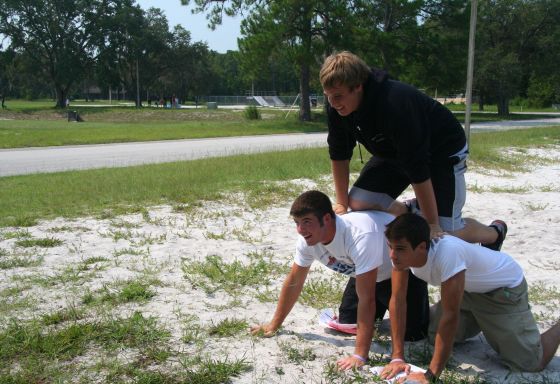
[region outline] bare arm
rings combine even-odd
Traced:
[[[377,273],[377,269],[370,271],[356,276],[356,290],[359,300],[357,314],[357,334],[354,354],[365,360],[368,357],[374,330],[375,315],[376,309],[375,293]],[[337,362],[340,369],[349,369],[354,367],[363,365],[364,361],[355,356],[351,356],[342,359]]]
[[[409,270],[401,271],[393,270],[391,278],[392,290],[389,308],[391,328],[392,350],[392,359],[404,359],[404,337],[406,329],[407,301],[406,303]]]
[[[390,379],[394,377],[403,370],[407,371],[411,368],[405,362],[404,338],[406,329],[407,304],[406,300],[407,296],[408,278],[409,274],[408,270],[400,271],[393,269],[391,278],[392,290],[389,306],[391,329],[392,353],[391,357],[393,362],[384,367],[381,377],[385,379]]]
[[[291,270],[283,284],[278,303],[272,319],[268,324],[259,325],[251,327],[251,334],[257,334],[264,331],[264,336],[271,336],[276,332],[292,309],[300,295],[310,267],[302,267],[294,263],[293,264]]]
[[[332,160],[331,165],[334,183],[336,199],[335,207],[335,213],[340,214],[346,213],[348,208],[349,202],[348,194],[349,180],[349,173],[350,175],[349,166],[349,160]]]
[[[465,280],[465,271],[463,270],[441,284],[441,297],[442,315],[438,325],[436,334],[434,354],[430,363],[430,370],[438,377],[444,369],[447,361],[451,354],[455,335],[458,326],[459,320],[460,307],[464,290]]]
[[[430,226],[431,232],[431,238],[439,236],[442,231],[439,222],[439,217],[435,195],[431,179],[427,179],[426,181],[416,184],[412,184],[413,189],[423,215]]]

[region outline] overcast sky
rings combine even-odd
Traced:
[[[224,16],[222,25],[217,26],[215,31],[210,30],[207,26],[208,23],[204,14],[191,14],[192,6],[187,7],[180,4],[180,0],[137,0],[137,2],[144,10],[154,6],[163,10],[169,22],[170,28],[178,24],[182,25],[185,29],[191,32],[191,37],[193,42],[206,42],[209,48],[220,53],[224,53],[228,50],[238,50],[237,39],[240,35],[240,24],[241,18],[233,18]]]

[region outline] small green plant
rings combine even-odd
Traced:
[[[246,320],[232,319],[227,318],[215,324],[212,324],[208,329],[208,334],[213,336],[222,337],[231,337],[236,335],[242,332],[246,332],[249,326]]]
[[[544,203],[546,204],[542,204],[534,203],[536,204],[530,203],[525,203],[527,204],[522,204],[527,210],[532,211],[542,211],[547,209],[549,205],[550,204]]]
[[[251,367],[244,359],[240,359],[232,361],[228,361],[228,359],[221,361],[208,358],[199,362],[197,369],[193,369],[192,366],[186,366],[184,372],[181,376],[179,382],[190,383],[213,384],[230,383],[232,377],[236,377],[245,372],[249,371]]]
[[[123,220],[112,220],[111,222],[111,226],[115,228],[134,229],[141,227],[141,224],[137,223],[130,222]]]
[[[142,249],[138,249],[130,247],[126,248],[120,249],[116,249],[112,251],[113,256],[117,258],[124,255],[139,256],[147,256],[149,255],[149,251]]]
[[[62,226],[58,226],[50,228],[47,231],[51,233],[70,232],[87,232],[91,229],[84,226],[76,226],[64,225]]]
[[[140,237],[139,238],[138,240],[131,240],[131,245],[141,247],[147,245],[159,244],[163,244],[167,238],[167,234],[165,233],[160,234],[162,235],[154,235],[150,234],[136,234]]]
[[[42,317],[42,321],[44,325],[53,325],[60,324],[67,321],[75,321],[83,319],[86,313],[81,309],[72,306],[68,308],[52,313],[43,315]]]
[[[264,235],[262,232],[259,236],[252,236],[250,232],[253,230],[252,225],[248,223],[245,223],[242,228],[233,228],[231,231],[231,235],[237,240],[251,244],[256,244],[263,241]]]
[[[118,295],[118,300],[121,302],[146,301],[155,296],[155,291],[151,290],[149,285],[145,283],[137,281],[133,281],[124,285]]]
[[[39,255],[34,255],[27,253],[21,253],[11,252],[11,253],[6,250],[0,248],[0,270],[3,270],[16,268],[35,267],[41,265],[43,261],[43,256]]]
[[[131,302],[146,302],[157,294],[150,288],[151,284],[157,284],[157,281],[151,282],[133,280],[133,281],[122,282],[118,283],[113,287],[106,285],[95,292],[87,291],[82,298],[82,303],[86,305],[90,305],[98,303],[109,303],[115,305]]]
[[[433,352],[433,348],[429,345],[427,341],[420,343],[412,344],[408,350],[408,356],[406,357],[406,361],[421,367],[426,366],[430,363],[432,356]]]
[[[30,238],[32,237],[31,233],[27,230],[20,230],[16,231],[9,231],[2,234],[3,239],[21,239]]]
[[[539,189],[542,192],[559,192],[560,190],[560,188],[559,188],[553,184],[548,184],[550,185],[540,186]]]
[[[244,109],[244,117],[249,120],[261,120],[262,118],[261,114],[257,106],[252,105],[248,106]]]
[[[255,299],[256,297],[259,302],[264,303],[275,303],[278,301],[279,295],[279,291],[277,290],[272,290],[267,287],[265,290],[258,290],[258,291],[255,295]]]
[[[98,257],[90,257],[84,260],[83,263],[85,265],[90,265],[98,263],[107,262],[109,261],[109,259],[104,257],[96,256]]]
[[[181,317],[182,331],[182,335],[181,339],[184,343],[189,344],[194,344],[201,345],[204,339],[203,334],[203,329],[200,324],[197,316],[193,315],[185,315]]]
[[[23,239],[16,241],[15,245],[26,248],[33,247],[42,247],[46,248],[55,247],[62,245],[63,241],[59,239],[47,237],[48,238],[28,239]]]
[[[36,217],[26,215],[22,216],[13,217],[8,220],[8,224],[9,226],[18,227],[31,227],[37,225],[38,222]]]
[[[504,193],[521,194],[525,194],[525,193],[529,192],[530,188],[527,186],[493,186],[488,189],[488,190],[493,193]]]
[[[327,363],[323,372],[324,379],[326,384],[361,384],[370,383],[372,378],[370,374],[366,373],[362,370],[355,369],[347,371],[341,371],[338,367],[336,363],[332,361]]]
[[[113,232],[106,233],[102,233],[101,236],[109,238],[112,238],[114,242],[118,242],[120,240],[129,240],[135,236],[135,235],[131,230],[127,229],[125,230],[116,230]]]
[[[287,342],[280,342],[279,346],[281,350],[285,355],[288,361],[299,365],[306,361],[311,361],[315,360],[317,356],[311,348],[298,348],[291,345]]]
[[[345,284],[346,279],[340,276],[333,276],[332,278],[326,279],[311,279],[306,282],[304,286],[299,300],[304,304],[316,309],[320,309],[328,307],[336,307],[340,303],[344,289],[343,284]]]
[[[231,263],[224,262],[221,256],[215,255],[210,255],[202,262],[195,263],[188,261],[183,263],[182,269],[185,277],[193,286],[203,288],[206,292],[211,293],[220,290],[224,290],[231,294],[235,294],[239,292],[239,288],[249,286],[261,286],[270,284],[270,277],[281,271],[281,267],[276,263],[267,261],[261,258],[252,260],[249,264],[245,264],[237,260]]]
[[[215,232],[207,231],[204,235],[206,239],[213,240],[225,240],[226,238],[227,232],[225,231],[219,232]]]

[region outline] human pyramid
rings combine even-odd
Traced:
[[[376,320],[382,319],[388,309],[391,327],[392,350],[391,361],[379,372],[382,378],[391,379],[405,372],[405,382],[437,383],[452,352],[454,342],[466,340],[482,332],[490,345],[510,370],[535,372],[543,370],[554,356],[560,343],[560,321],[541,335],[529,307],[527,285],[521,265],[500,250],[507,234],[507,224],[497,219],[487,226],[471,218],[461,217],[466,195],[465,173],[468,147],[463,127],[449,110],[412,86],[390,79],[386,72],[370,68],[356,55],[345,51],[328,56],[320,70],[320,80],[327,100],[328,140],[336,198],[335,204],[321,191],[306,191],[294,200],[290,212],[299,235],[293,265],[283,284],[275,312],[270,322],[252,327],[251,333],[273,336],[290,312],[302,291],[311,264],[316,260],[332,270],[349,276],[337,317],[330,320],[335,328],[356,335],[354,353],[339,360],[336,365],[342,370],[360,367],[367,362]],[[405,360],[404,342],[425,339],[434,345],[433,356],[425,372],[413,372]],[[362,145],[373,155],[349,189],[349,164],[356,144]],[[429,308],[427,284],[441,287],[441,300]],[[398,198],[410,184],[415,194],[415,199],[398,202]]]

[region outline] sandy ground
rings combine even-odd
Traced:
[[[243,357],[253,366],[252,370],[232,380],[237,383],[325,383],[325,367],[340,357],[353,352],[354,338],[327,331],[317,323],[319,310],[298,303],[284,324],[283,330],[272,339],[252,338],[247,335],[231,338],[206,337],[201,351],[194,345],[185,345],[181,340],[185,316],[194,315],[199,326],[206,327],[226,318],[244,319],[251,324],[268,321],[275,310],[275,302],[261,302],[256,297],[259,292],[273,297],[279,290],[284,278],[263,276],[263,286],[243,288],[235,292],[220,290],[207,294],[199,284],[191,283],[184,275],[209,255],[218,255],[226,262],[248,262],[253,254],[270,255],[276,264],[290,266],[297,233],[288,212],[291,201],[278,202],[275,206],[265,210],[249,210],[239,197],[234,197],[231,204],[211,202],[189,212],[179,212],[168,206],[149,207],[149,216],[140,214],[104,219],[87,217],[73,220],[61,219],[42,222],[28,229],[34,238],[54,237],[64,242],[59,247],[21,250],[14,246],[16,239],[7,239],[1,235],[17,229],[5,228],[0,230],[0,248],[12,255],[27,251],[27,257],[42,258],[42,263],[35,267],[5,269],[0,271],[0,290],[25,286],[20,295],[32,299],[33,308],[16,310],[11,314],[23,320],[44,313],[51,313],[77,303],[87,289],[93,291],[120,281],[149,277],[161,280],[156,296],[147,303],[122,305],[116,309],[124,314],[139,309],[146,315],[156,316],[162,325],[171,331],[175,350],[193,354],[198,353],[217,359]],[[475,217],[486,224],[499,217],[509,224],[509,232],[502,250],[514,256],[524,269],[530,287],[539,287],[550,296],[544,301],[532,304],[542,331],[560,318],[560,261],[558,254],[560,243],[560,146],[552,149],[531,151],[550,161],[532,166],[530,172],[507,174],[480,172],[473,168],[467,172],[468,192],[465,217]],[[546,382],[560,382],[560,351],[555,356],[547,369],[539,374],[512,374],[504,368],[483,337],[479,336],[454,348],[453,360],[462,373],[470,375],[480,374],[487,380],[497,382]],[[89,264],[89,270],[80,272],[80,281],[61,281],[48,289],[21,283],[23,277],[56,276],[93,258],[99,258],[99,262]],[[301,351],[310,350],[316,356],[313,360],[293,361],[287,352],[290,348]],[[333,272],[314,264],[309,279],[331,278]],[[389,356],[390,350],[385,343],[373,343],[370,352]],[[299,180],[293,182],[301,190],[315,186],[311,181]]]

